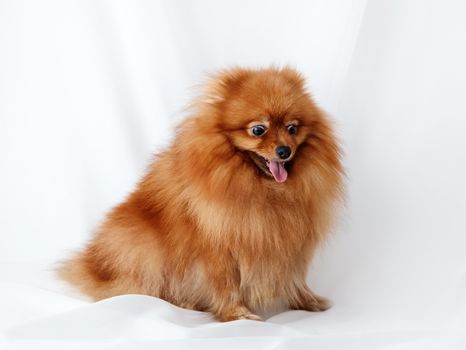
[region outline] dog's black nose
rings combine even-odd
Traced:
[[[276,153],[279,158],[281,159],[285,159],[289,158],[291,154],[291,150],[290,147],[286,146],[278,146],[276,149]]]

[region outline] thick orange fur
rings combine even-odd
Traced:
[[[318,244],[326,237],[342,194],[342,170],[338,146],[328,119],[316,106],[305,90],[303,78],[291,68],[270,68],[261,70],[231,69],[220,73],[207,84],[203,95],[193,104],[191,116],[182,122],[171,146],[157,157],[133,193],[122,203],[112,210],[85,249],[60,266],[60,275],[96,300],[122,294],[137,293],[159,297],[181,307],[212,312],[218,320],[259,319],[255,313],[281,300],[290,308],[314,311],[325,310],[328,306],[326,300],[315,295],[306,284],[308,264]],[[288,145],[293,153],[285,183],[278,183],[258,166],[250,154],[257,154],[268,159],[274,157],[274,150],[278,144]],[[250,125],[258,121],[268,126],[267,134],[259,137],[250,134]],[[297,124],[298,132],[291,136],[286,127],[290,121]]]

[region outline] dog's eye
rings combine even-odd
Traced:
[[[263,125],[256,125],[251,128],[252,132],[255,136],[259,136],[263,135],[266,131],[267,130],[265,126]]]
[[[288,124],[287,129],[290,135],[293,135],[297,133],[297,126],[293,125],[289,125]]]

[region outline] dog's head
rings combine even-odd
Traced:
[[[281,183],[287,181],[288,173],[293,171],[293,163],[300,155],[300,148],[311,136],[315,125],[321,117],[320,112],[305,89],[303,79],[300,74],[290,68],[279,69],[271,68],[259,70],[234,69],[223,72],[208,85],[208,103],[217,109],[216,117],[217,129],[224,133],[236,149],[244,153],[251,161],[251,165],[259,169],[260,174]]]

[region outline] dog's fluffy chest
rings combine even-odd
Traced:
[[[241,250],[249,247],[258,253],[262,249],[272,252],[274,250],[284,250],[288,251],[293,248],[298,249],[312,233],[312,222],[309,216],[303,216],[303,210],[295,207],[299,204],[284,202],[280,206],[275,203],[259,202],[246,198],[242,201],[228,203],[198,199],[194,205],[190,206],[190,210],[202,236],[217,244],[233,246]]]

